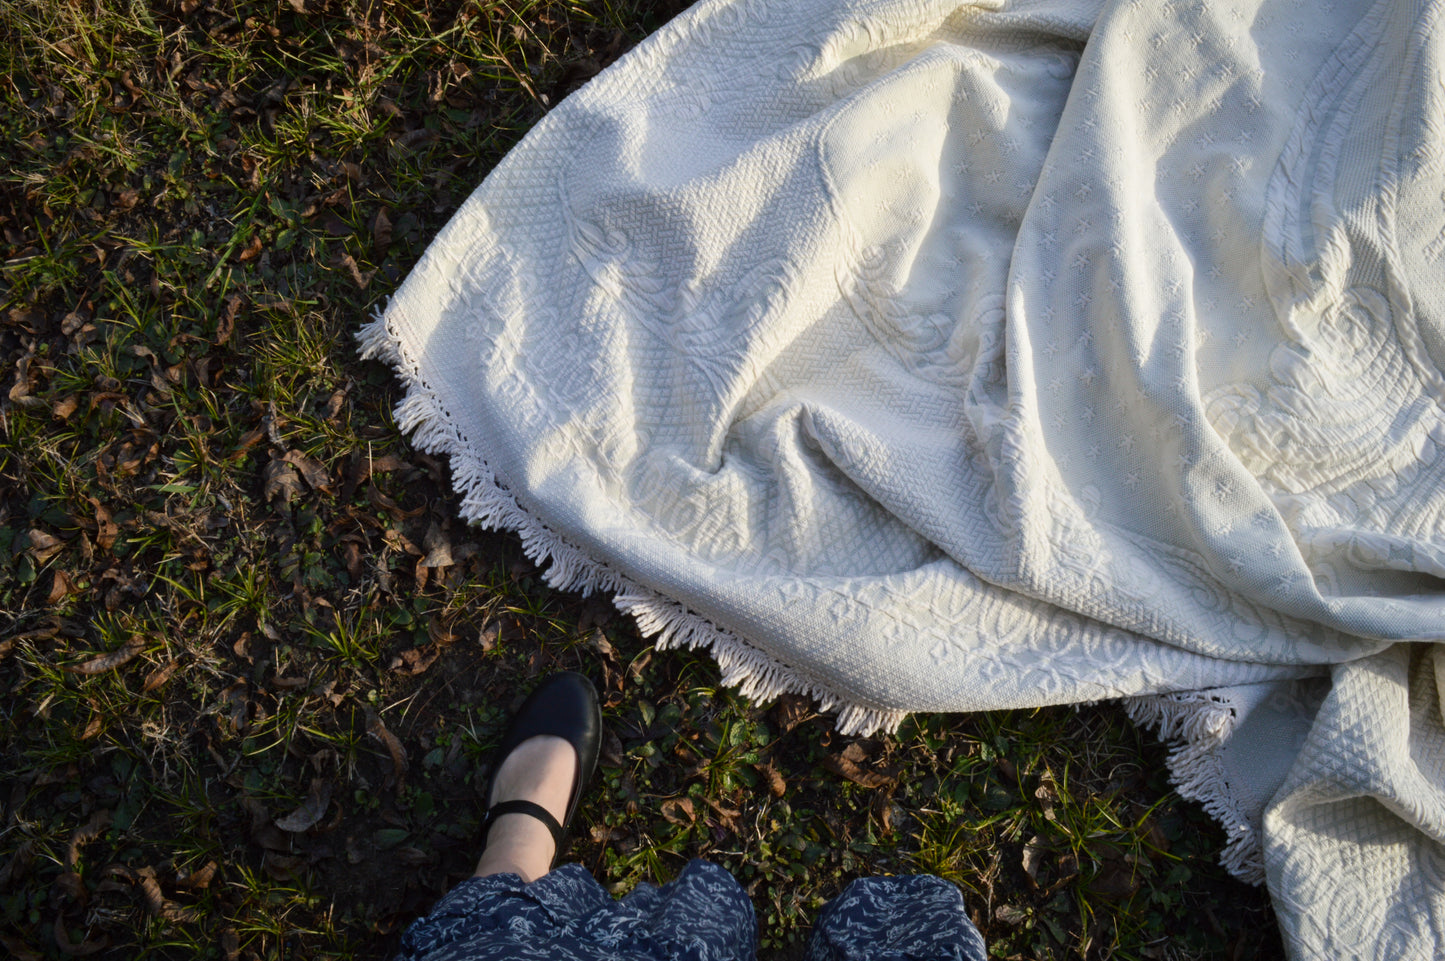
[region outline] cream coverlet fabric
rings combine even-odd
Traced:
[[[804,689],[837,709],[845,731],[893,726],[909,711],[964,711],[1129,697],[1133,715],[1179,741],[1174,774],[1235,833],[1224,860],[1241,876],[1268,882],[1295,957],[1437,957],[1445,950],[1445,733],[1437,685],[1445,680],[1445,627],[1445,105],[1441,3],[1422,0],[1219,0],[1215,2],[708,0],[681,16],[550,113],[469,198],[361,340],[395,365],[409,388],[398,418],[422,446],[449,453],[468,519],[517,530],[557,584],[608,591],[665,644],[709,645],[728,678],[756,697]]]

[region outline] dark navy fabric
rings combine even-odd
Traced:
[[[804,958],[808,961],[986,961],[986,946],[980,933],[968,917],[962,895],[954,885],[934,875],[861,878],[852,882],[837,898],[825,905],[816,923]]]
[[[756,957],[756,919],[747,895],[727,871],[706,861],[694,860],[671,882],[660,887],[643,883],[619,901],[612,898],[580,865],[564,865],[528,885],[512,873],[469,879],[448,893],[426,918],[418,920],[405,933],[398,961],[682,961],[753,961]],[[967,915],[958,889],[931,875],[858,879],[822,911],[808,946],[807,961],[986,961],[984,942]]]

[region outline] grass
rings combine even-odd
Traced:
[[[549,591],[512,538],[462,527],[443,463],[409,449],[389,414],[398,392],[389,371],[357,361],[349,336],[486,171],[553,103],[680,9],[666,0],[363,3],[352,0],[60,0],[45,4],[0,0],[0,129],[11,160],[0,176],[0,349],[6,374],[0,424],[0,941],[12,958],[386,958],[404,925],[470,869],[487,759],[511,708],[545,670],[577,667],[603,682],[611,737],[571,851],[614,892],[670,877],[692,856],[715,858],[744,882],[758,911],[764,958],[795,957],[815,910],[851,878],[874,872],[935,872],[961,885],[996,957],[1269,958],[1281,953],[1266,899],[1212,864],[1223,839],[1204,814],[1168,791],[1162,753],[1109,706],[915,718],[887,738],[840,738],[799,699],[755,707],[722,688],[707,657],[653,650],[607,604]],[[422,564],[441,545],[451,563]]]

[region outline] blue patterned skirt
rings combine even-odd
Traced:
[[[529,885],[510,874],[468,879],[447,894],[426,917],[415,922],[405,933],[398,961],[706,961],[752,961],[756,956],[756,920],[748,896],[727,871],[706,861],[694,860],[671,882],[660,887],[643,883],[619,901],[612,899],[581,865],[565,864]],[[966,915],[962,896],[952,884],[932,876],[859,878],[823,909],[808,944],[807,961],[985,961],[984,940]]]

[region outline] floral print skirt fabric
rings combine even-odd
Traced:
[[[756,919],[747,895],[726,869],[695,859],[672,881],[660,887],[644,883],[617,901],[580,865],[564,865],[529,885],[510,873],[466,880],[446,895],[428,916],[415,922],[405,933],[398,961],[738,961],[756,959]],[[860,878],[822,910],[808,945],[807,961],[933,961],[983,961],[986,955],[983,939],[968,917],[959,891],[945,880],[929,876]]]

